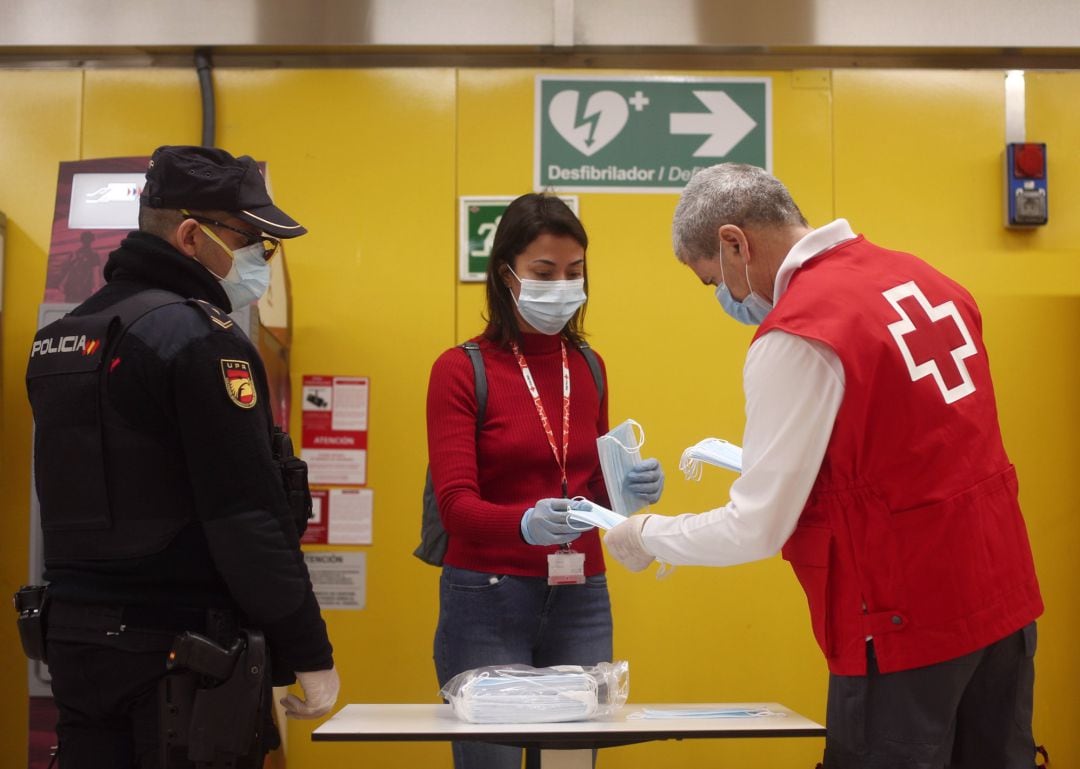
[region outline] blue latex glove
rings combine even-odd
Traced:
[[[520,524],[522,536],[527,543],[533,545],[553,545],[564,544],[579,538],[581,530],[576,530],[566,521],[572,500],[561,498],[540,499],[534,506],[525,511]]]
[[[660,498],[663,489],[665,476],[658,460],[654,458],[649,458],[635,464],[627,474],[625,484],[627,491],[645,500],[650,504],[655,504]]]

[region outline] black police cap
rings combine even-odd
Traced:
[[[216,210],[228,212],[250,223],[265,233],[278,238],[290,238],[305,234],[307,230],[273,204],[256,162],[249,156],[235,157],[220,148],[194,146],[161,146],[153,153],[146,175],[146,182],[141,195],[141,202],[150,208],[185,209],[208,211]]]

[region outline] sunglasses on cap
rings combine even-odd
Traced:
[[[256,235],[213,219],[193,214],[185,210],[180,210],[183,215],[202,224],[220,227],[241,235],[245,238],[245,247],[261,242],[264,252],[264,258],[267,262],[275,255],[280,246],[280,241],[276,239],[260,233]]]

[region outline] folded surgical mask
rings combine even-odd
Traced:
[[[635,420],[627,420],[597,439],[597,448],[605,485],[613,511],[623,516],[628,516],[645,506],[647,501],[627,491],[625,487],[627,475],[636,463],[642,462],[640,450],[645,440],[643,428]]]
[[[684,450],[680,460],[679,467],[684,473],[686,478],[692,480],[700,480],[702,473],[702,462],[742,473],[742,449],[738,446],[717,438],[707,438]]]
[[[659,709],[645,708],[628,715],[627,719],[666,719],[689,718],[701,719],[736,718],[784,717],[786,713],[774,711],[764,707],[755,708],[719,708]]]
[[[581,497],[573,499],[570,510],[567,514],[567,523],[573,528],[579,528],[585,530],[596,527],[606,531],[625,521],[625,517]]]
[[[628,663],[623,660],[586,667],[569,665],[539,668],[518,664],[482,667],[462,672],[450,679],[440,692],[459,719],[474,723],[540,723],[584,720],[594,717],[608,715],[625,703],[628,693]]]

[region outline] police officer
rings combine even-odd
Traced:
[[[43,329],[35,341],[28,370],[28,388],[35,419],[35,476],[41,511],[50,605],[46,650],[59,717],[60,768],[159,766],[158,689],[172,641],[182,630],[204,634],[227,648],[242,628],[256,628],[266,635],[274,685],[299,681],[305,698],[290,695],[282,701],[289,716],[311,719],[329,712],[340,688],[328,638],[299,545],[299,535],[271,446],[272,418],[266,377],[255,347],[226,314],[257,300],[270,284],[269,262],[282,239],[303,235],[307,230],[272,204],[256,162],[214,148],[164,145],[153,152],[140,202],[139,225],[109,257],[104,273],[107,284],[64,318],[65,325]],[[277,741],[272,725],[250,758],[254,766]]]

